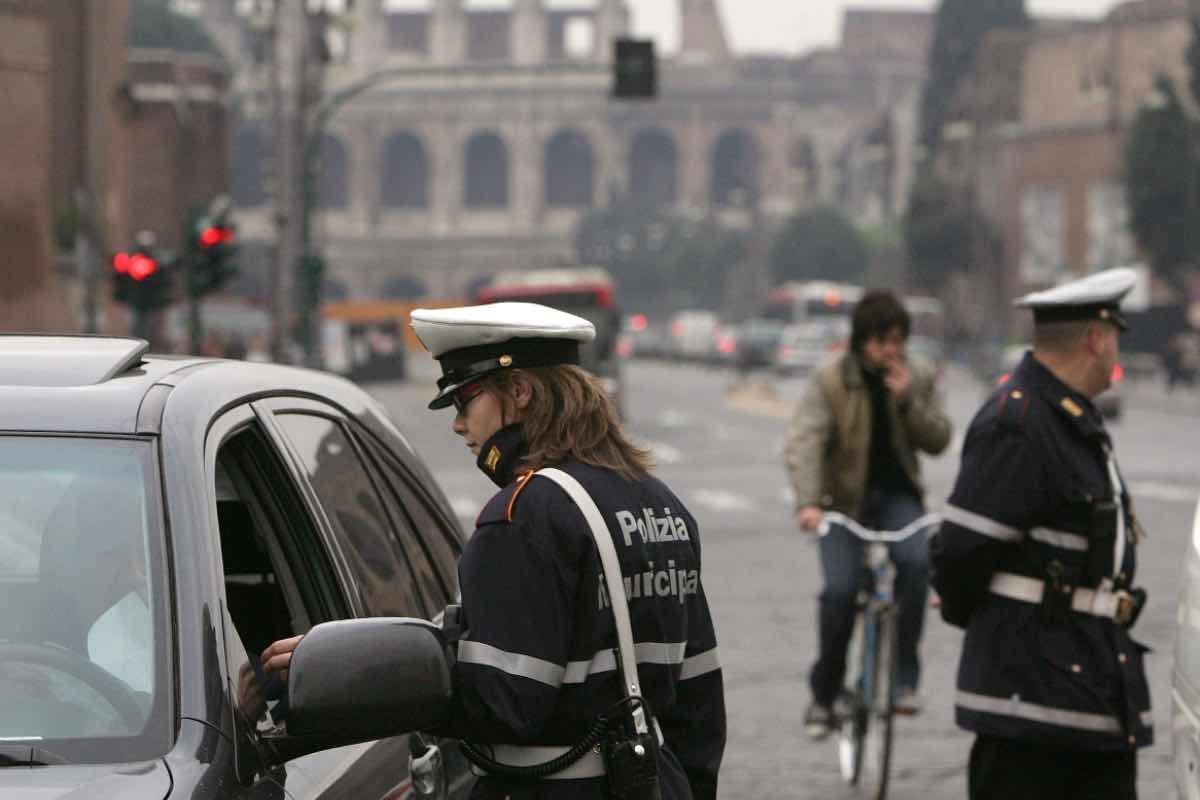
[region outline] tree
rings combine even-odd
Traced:
[[[930,173],[918,179],[913,188],[903,222],[910,283],[915,287],[925,289],[936,289],[942,286],[951,274],[964,270],[971,261],[971,216],[967,205],[944,183]]]
[[[1023,0],[942,0],[936,15],[934,38],[930,51],[929,74],[922,100],[921,121],[922,143],[932,152],[936,152],[941,142],[943,127],[947,121],[947,110],[951,109],[960,80],[971,72],[977,51],[988,33],[999,28],[1027,28],[1030,24]]]
[[[611,208],[591,212],[580,221],[573,235],[578,263],[603,266],[611,273],[622,297],[635,298],[646,307],[656,305],[716,308],[721,304],[727,274],[741,265],[746,251],[744,236],[723,228],[713,220],[697,221],[626,203],[616,203]]]
[[[820,207],[791,217],[772,245],[768,260],[772,281],[777,284],[790,280],[826,279],[850,282],[858,281],[870,264],[870,249],[865,239],[838,210],[826,207]]]
[[[1200,184],[1197,173],[1197,159],[1194,148],[1194,132],[1186,117],[1177,93],[1170,79],[1160,75],[1156,80],[1151,100],[1138,114],[1128,140],[1125,155],[1126,191],[1132,232],[1138,244],[1148,256],[1155,271],[1166,278],[1178,281],[1183,277],[1180,273],[1191,266],[1200,248],[1200,230],[1196,225],[1200,204]]]

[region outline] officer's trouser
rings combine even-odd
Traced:
[[[979,736],[972,747],[969,766],[969,800],[1119,800],[1136,800],[1136,753],[1132,751],[1109,752],[1065,750],[1020,741]]]

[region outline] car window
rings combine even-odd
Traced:
[[[2,436],[0,445],[0,742],[33,743],[74,762],[132,761],[160,756],[169,745],[168,615],[162,515],[152,443],[147,441],[38,436]]]
[[[418,489],[414,478],[398,465],[393,457],[368,436],[360,436],[368,456],[368,465],[379,478],[379,483],[391,516],[399,543],[406,553],[430,610],[440,609],[454,597],[457,591],[456,564],[459,550],[448,522],[432,508],[430,503]]]
[[[396,541],[382,500],[373,484],[353,443],[339,422],[329,418],[305,413],[280,413],[275,417],[299,454],[314,490],[326,513],[343,557],[350,569],[367,612],[374,616],[427,616],[430,612],[421,601],[412,566]]]

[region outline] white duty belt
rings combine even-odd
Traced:
[[[610,533],[599,509],[587,491],[574,477],[559,469],[546,468],[534,473],[555,481],[580,509],[596,543],[613,614],[618,640],[617,662],[627,700],[641,700],[641,695],[628,604],[618,556]],[[497,744],[492,746],[494,760],[512,766],[531,766],[548,762],[566,753],[571,748],[564,746],[530,746]],[[601,777],[605,774],[604,763],[598,750],[594,748],[570,767],[541,779],[559,780]],[[643,705],[638,705],[634,714],[635,726],[640,734],[649,730]],[[653,726],[660,745],[664,739],[656,719]]]
[[[1127,592],[1102,589],[1074,588],[1071,592],[1071,609],[1077,612],[1120,621],[1132,610],[1132,598]],[[992,593],[1012,599],[1033,604],[1040,604],[1047,589],[1046,581],[1006,572],[993,573],[989,588]]]

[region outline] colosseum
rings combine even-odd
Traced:
[[[573,225],[590,210],[627,202],[742,226],[754,217],[768,224],[815,203],[833,203],[863,225],[889,221],[902,209],[914,154],[914,125],[932,22],[929,13],[852,9],[844,14],[841,41],[833,48],[791,56],[746,55],[733,52],[714,0],[678,0],[679,48],[659,58],[659,95],[653,100],[618,100],[611,95],[611,42],[630,31],[630,12],[623,0],[583,0],[569,9],[535,0],[511,0],[509,7],[478,9],[460,0],[431,0],[419,9],[377,0],[357,0],[338,29],[342,36],[325,81],[326,98],[350,87],[368,86],[331,116],[322,141],[315,234],[328,259],[330,275],[351,297],[402,295],[418,290],[451,296],[496,270],[569,262]],[[207,21],[233,57],[238,115],[233,152],[235,201],[247,255],[262,253],[274,234],[271,200],[269,114],[266,71],[255,62],[254,27],[227,3],[208,3]]]

